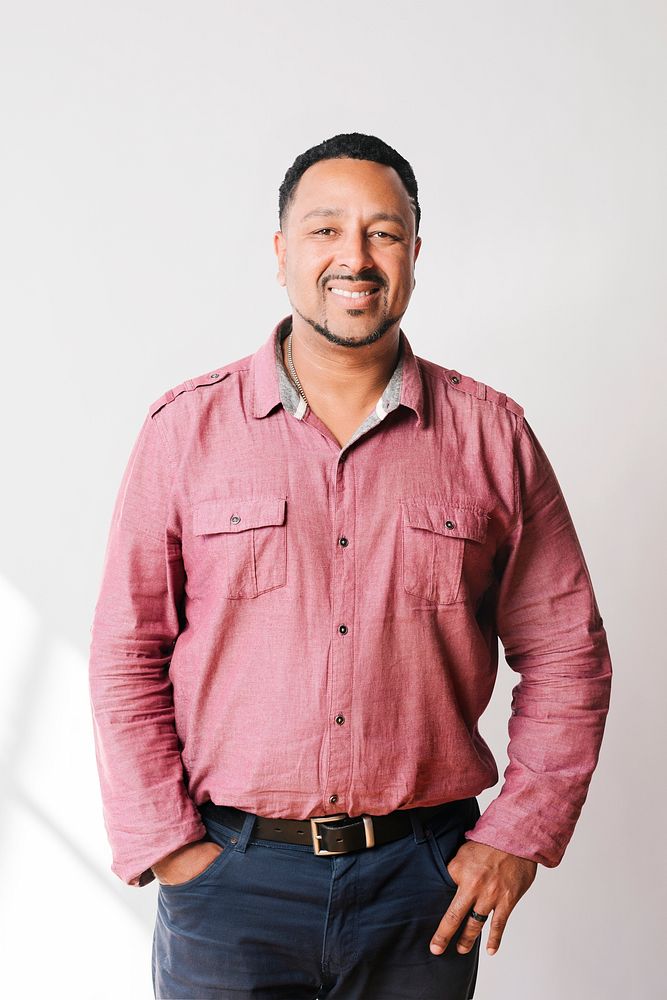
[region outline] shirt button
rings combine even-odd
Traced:
[[[335,722],[339,725],[343,725],[345,721],[345,717],[341,714],[340,714],[335,717]]]
[[[343,624],[341,624],[338,629],[341,634],[347,634],[348,630],[347,626]]]
[[[339,540],[339,544],[344,547],[345,547],[349,544],[348,539],[344,536],[342,536]]]
[[[210,378],[215,379],[220,378],[219,373],[215,372],[217,373],[212,373],[210,374]]]
[[[452,529],[455,528],[455,523],[450,520],[445,521],[445,525],[448,529]]]
[[[336,803],[338,800],[338,795],[336,794],[332,794],[329,798],[329,802],[332,803]]]
[[[450,381],[455,384],[458,384],[460,381],[459,377],[455,375],[451,375],[453,376],[450,376]]]
[[[230,518],[231,523],[236,524],[240,523],[241,519],[240,516],[236,515],[232,515]]]

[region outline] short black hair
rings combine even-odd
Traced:
[[[294,197],[295,189],[302,175],[310,166],[322,160],[340,158],[349,158],[372,161],[392,167],[396,170],[409,196],[415,216],[415,232],[418,233],[421,213],[418,198],[418,186],[411,164],[393,148],[377,136],[355,133],[340,134],[325,140],[300,154],[286,173],[279,190],[279,222],[281,229],[287,211]]]

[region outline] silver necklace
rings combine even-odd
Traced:
[[[292,332],[288,336],[288,361],[292,376],[297,387],[304,401],[308,405],[308,401],[302,387],[295,369],[292,357]]]

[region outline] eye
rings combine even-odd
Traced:
[[[377,231],[372,235],[383,237],[390,240],[394,240],[394,241],[398,239],[398,237],[390,233],[382,231]]]
[[[314,235],[324,234],[327,233],[332,233],[334,230],[330,228],[325,227],[315,232]]]

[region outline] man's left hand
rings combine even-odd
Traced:
[[[473,946],[484,924],[470,916],[471,909],[484,916],[493,912],[486,952],[493,954],[498,950],[509,915],[536,877],[537,863],[473,841],[466,841],[447,865],[448,870],[458,889],[430,942],[431,951],[435,954],[443,953],[463,920],[465,924],[457,945],[457,952],[467,953]]]

